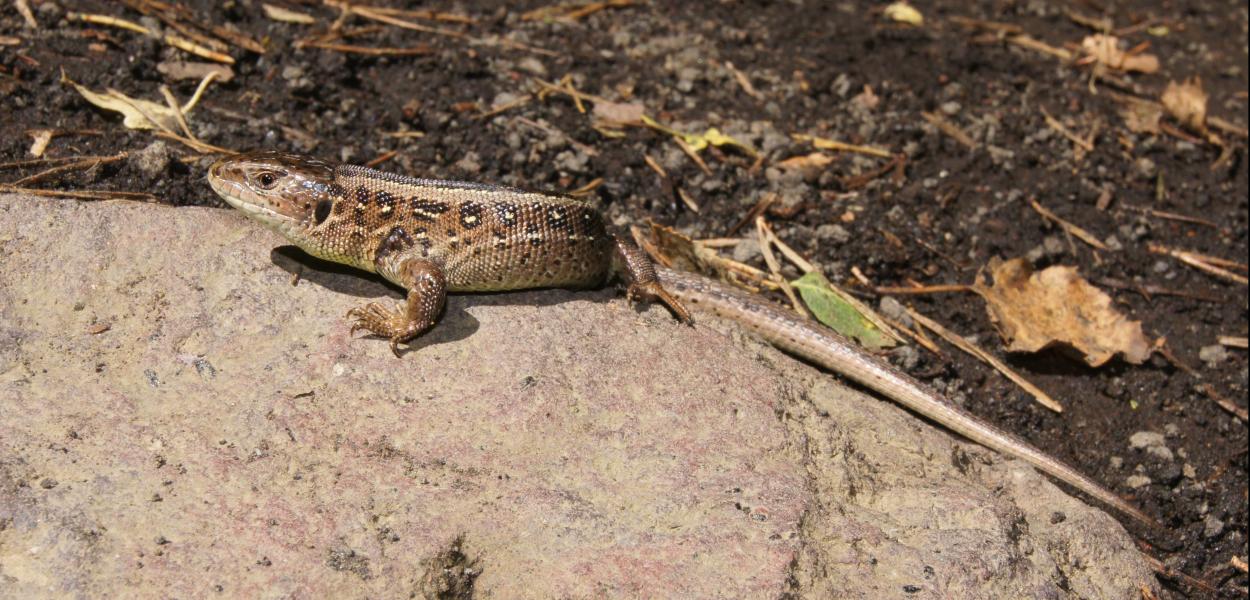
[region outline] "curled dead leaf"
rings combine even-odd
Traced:
[[[1075,267],[1053,266],[1035,273],[1030,264],[1022,258],[1005,261],[993,260],[989,266],[993,277],[993,286],[979,280],[972,288],[986,300],[989,316],[1005,341],[1009,351],[1034,353],[1051,346],[1071,347],[1082,353],[1085,363],[1095,367],[1101,366],[1117,354],[1122,354],[1126,361],[1139,365],[1151,355],[1151,345],[1143,333],[1140,321],[1131,320],[1115,309],[1109,296],[1083,279]]]
[[[1205,134],[1207,130],[1206,125],[1206,116],[1208,95],[1203,89],[1201,79],[1196,76],[1181,83],[1170,81],[1161,98],[1161,102],[1168,113],[1192,131]]]
[[[154,129],[173,130],[178,127],[176,115],[168,105],[130,97],[116,90],[110,88],[103,93],[97,93],[69,79],[62,73],[62,82],[71,85],[85,100],[98,107],[121,113],[124,117],[123,124],[128,129]]]
[[[1158,57],[1152,54],[1144,53],[1129,53],[1121,49],[1120,38],[1114,36],[1102,34],[1094,34],[1084,38],[1081,43],[1081,47],[1087,58],[1101,65],[1111,69],[1123,71],[1136,71],[1146,73],[1153,73],[1159,70],[1160,65]]]

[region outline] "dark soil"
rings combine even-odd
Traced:
[[[1218,345],[1218,336],[1247,336],[1247,289],[1147,250],[1151,243],[1242,261],[1247,257],[1247,160],[1245,135],[1220,131],[1230,156],[1166,118],[1174,133],[1135,133],[1125,125],[1115,93],[1158,99],[1168,82],[1198,75],[1210,96],[1209,113],[1244,128],[1247,120],[1247,5],[1239,0],[917,3],[927,22],[921,29],[890,22],[880,14],[886,2],[649,2],[597,12],[573,22],[519,17],[545,3],[436,2],[421,6],[475,18],[473,25],[408,17],[412,21],[469,35],[465,37],[381,27],[338,42],[373,47],[427,48],[425,55],[377,57],[293,45],[331,25],[339,11],[312,1],[278,3],[316,17],[312,26],[266,19],[260,1],[186,2],[188,21],[230,27],[266,44],[263,56],[231,45],[234,78],[212,86],[188,118],[199,139],[232,150],[276,147],[359,164],[390,155],[378,168],[409,174],[568,191],[604,178],[593,194],[618,226],[657,220],[698,238],[723,237],[766,193],[779,195],[768,219],[783,240],[821,266],[828,277],[877,304],[880,298],[851,275],[854,267],[876,285],[969,283],[993,257],[1027,257],[1037,266],[1070,265],[1114,296],[1115,303],[1223,395],[1244,408],[1247,385],[1247,351]],[[1009,363],[1064,404],[1067,412],[1054,415],[988,367],[945,345],[945,356],[902,350],[895,358],[985,418],[1018,433],[1128,497],[1168,526],[1176,542],[1142,546],[1165,565],[1211,585],[1208,592],[1172,575],[1162,577],[1174,595],[1246,597],[1245,567],[1247,526],[1247,428],[1197,386],[1198,381],[1159,355],[1141,366],[1115,362],[1096,370],[1057,353],[1007,357]],[[185,101],[197,83],[162,76],[157,63],[198,59],[135,32],[70,19],[69,10],[105,14],[163,27],[121,3],[29,1],[40,27],[31,30],[8,2],[0,17],[0,163],[30,159],[31,129],[61,130],[44,156],[131,154],[123,161],[39,181],[38,188],[143,191],[175,205],[220,205],[202,177],[212,157],[122,126],[120,115],[93,107],[61,81],[61,73],[96,91],[108,88],[162,103],[161,84]],[[713,126],[763,151],[763,163],[729,147],[703,151],[708,175],[666,135],[633,126],[617,139],[602,135],[566,95],[550,95],[482,119],[482,113],[537,90],[532,80],[567,77],[582,92],[646,106],[648,114],[680,131],[699,132]],[[1007,42],[1008,32],[962,25],[959,16],[1008,24],[1054,47],[1073,47],[1092,32],[1064,11],[1108,19],[1130,47],[1145,42],[1162,63],[1159,72],[1092,78],[1089,68]],[[979,296],[937,293],[897,298],[1000,354],[1002,347]],[[903,170],[855,181],[887,164],[880,158],[831,151],[832,165],[804,176],[781,171],[777,162],[814,151],[793,132],[885,148],[907,157]],[[1042,218],[1027,202],[1031,197],[1112,247],[1098,252]],[[930,126],[921,112],[940,115],[972,137],[973,150]],[[1163,433],[1172,458],[1129,445],[1137,432]],[[1089,152],[1047,125],[1044,110],[1082,138],[1094,131]],[[1145,215],[1143,208],[1209,219],[1215,226]],[[0,182],[13,182],[46,166],[0,170]],[[763,268],[758,251],[746,242],[731,253]],[[757,93],[746,93],[728,65],[747,76]],[[675,192],[684,190],[701,208],[693,213]],[[643,160],[648,155],[669,173],[664,180]],[[356,18],[344,23],[349,30],[379,25]],[[1147,285],[1183,294],[1140,293]],[[423,138],[387,135],[397,131],[423,132]]]

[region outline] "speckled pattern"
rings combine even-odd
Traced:
[[[284,234],[313,255],[378,273],[407,288],[402,266],[407,260],[424,259],[434,262],[445,272],[448,291],[492,291],[541,287],[584,287],[602,284],[610,271],[613,241],[594,207],[577,199],[472,183],[418,179],[353,165],[333,166],[312,158],[264,151],[223,160],[210,169],[210,183],[233,205]],[[257,213],[240,204],[267,206],[275,215]]]
[[[279,232],[312,255],[378,273],[409,291],[406,305],[396,311],[374,302],[349,311],[354,331],[363,329],[390,339],[391,350],[399,357],[398,344],[412,340],[434,325],[449,291],[496,291],[542,287],[586,287],[602,284],[615,271],[629,286],[630,298],[658,299],[666,303],[680,320],[689,321],[687,310],[661,288],[648,258],[630,243],[607,233],[602,216],[590,204],[571,198],[484,184],[418,179],[353,165],[334,166],[314,158],[268,151],[224,158],[210,167],[208,179],[214,190],[233,206]]]

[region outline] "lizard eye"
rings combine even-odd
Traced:
[[[319,225],[323,223],[330,214],[332,207],[332,201],[327,199],[318,202],[315,208],[314,217],[316,224]]]
[[[266,171],[257,175],[256,179],[257,185],[263,189],[272,189],[276,184],[278,180],[278,176],[274,173]]]

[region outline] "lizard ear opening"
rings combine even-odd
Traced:
[[[332,208],[332,201],[328,199],[323,199],[316,204],[314,215],[315,223],[318,225],[322,224],[328,217]]]

